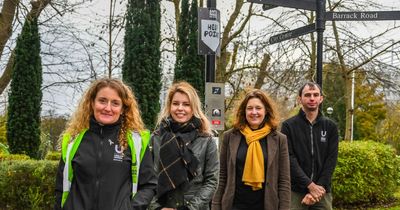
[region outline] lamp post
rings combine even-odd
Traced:
[[[329,116],[330,118],[331,116],[331,115],[333,112],[333,108],[331,107],[327,107],[326,111]]]

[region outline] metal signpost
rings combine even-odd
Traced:
[[[215,71],[215,65],[216,55],[220,55],[220,12],[216,8],[216,4],[215,0],[207,0],[207,8],[198,8],[198,29],[199,33],[198,42],[198,54],[205,55],[206,59],[205,73],[205,112],[211,123],[212,130],[224,130],[224,115],[225,107],[224,102],[225,98],[224,83],[215,83],[216,74]]]

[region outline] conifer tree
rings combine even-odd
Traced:
[[[40,143],[40,117],[42,93],[41,91],[42,79],[42,70],[40,52],[40,41],[37,18],[31,18],[26,20],[21,33],[17,40],[15,51],[15,61],[11,78],[11,91],[9,95],[8,117],[7,124],[7,139],[9,147],[11,153],[18,154],[25,154],[34,158],[38,157],[38,150]]]
[[[198,16],[197,11],[198,5],[196,0],[192,0],[190,4],[188,0],[182,0],[181,5],[181,15],[180,15],[177,33],[178,33],[178,40],[176,52],[175,77],[174,80],[177,81],[184,80],[188,82],[194,86],[198,91],[199,96],[201,97],[202,101],[204,101],[205,80],[204,61],[205,60],[204,56],[198,54],[198,45],[197,41],[198,33]]]
[[[160,9],[160,0],[129,0],[127,11],[125,34],[124,40],[125,46],[125,56],[122,70],[123,74],[123,79],[133,90],[138,101],[144,122],[149,129],[153,129],[156,121],[157,115],[160,109],[159,100],[159,94],[161,89],[160,46],[160,20],[161,16]]]

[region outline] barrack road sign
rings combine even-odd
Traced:
[[[325,20],[332,21],[330,20],[339,21],[370,21],[391,20],[400,20],[400,11],[366,11],[364,12],[326,12],[325,15]]]

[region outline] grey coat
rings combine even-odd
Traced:
[[[286,136],[277,131],[273,131],[267,135],[267,162],[266,181],[264,184],[265,191],[264,200],[264,210],[289,210],[290,204],[290,172],[288,148]],[[235,191],[236,169],[236,158],[238,149],[242,135],[237,129],[232,129],[225,132],[220,152],[220,176],[219,185],[212,202],[212,210],[231,210],[232,208]]]
[[[191,210],[208,210],[210,205],[211,200],[214,194],[218,184],[219,165],[217,145],[211,136],[199,136],[190,144],[187,147],[193,151],[195,156],[199,161],[197,172],[198,175],[188,183],[183,186],[179,186],[178,188],[167,193],[167,198],[168,196],[166,207],[175,208],[179,206],[185,206]],[[153,134],[151,138],[151,148],[154,159],[154,165],[157,176],[159,173],[159,153],[161,140],[159,135]],[[148,209],[156,209],[159,207],[164,207],[154,198]]]

